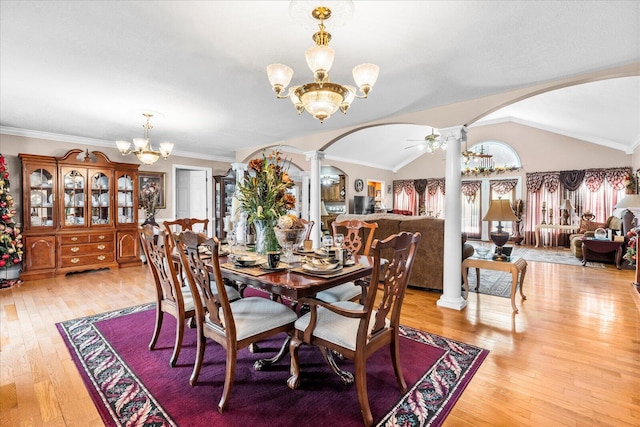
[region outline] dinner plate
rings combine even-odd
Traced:
[[[303,264],[302,267],[303,270],[311,273],[318,274],[330,274],[338,271],[342,269],[342,265],[337,264],[332,268],[327,268],[331,266],[317,266],[309,264]]]
[[[31,204],[33,206],[40,206],[42,205],[43,197],[42,192],[39,190],[31,190],[31,196],[30,194]]]
[[[250,267],[254,266],[259,263],[260,259],[259,257],[253,256],[234,256],[232,257],[231,258],[231,262],[235,265],[239,267]]]
[[[272,272],[276,272],[285,270],[289,268],[289,264],[282,262],[280,262],[276,268],[270,268],[267,263],[261,264],[260,263],[260,268],[266,271]]]
[[[31,186],[36,187],[41,186],[42,184],[42,175],[38,172],[33,172],[31,175],[30,179],[31,181]]]

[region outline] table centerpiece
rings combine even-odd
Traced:
[[[288,192],[294,185],[288,173],[289,161],[283,158],[279,151],[273,151],[269,156],[263,153],[261,158],[252,159],[248,165],[248,174],[243,182],[238,185],[237,195],[239,202],[239,209],[247,214],[249,224],[253,224],[256,231],[256,253],[265,254],[270,251],[278,250],[278,242],[274,229],[278,219],[290,210],[295,208],[296,197]]]

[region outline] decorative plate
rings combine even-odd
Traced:
[[[362,179],[356,179],[354,183],[354,187],[357,192],[361,192],[362,191],[364,187],[364,183]]]

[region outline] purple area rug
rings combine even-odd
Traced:
[[[195,330],[186,328],[184,343],[175,368],[169,366],[175,331],[175,319],[167,314],[155,351],[149,351],[148,346],[153,330],[155,308],[150,304],[63,322],[57,325],[79,370],[97,408],[107,426],[135,425],[144,426],[316,426],[323,425],[362,426],[355,386],[344,386],[323,361],[319,351],[315,347],[304,346],[299,350],[302,369],[300,389],[291,390],[287,387],[289,356],[279,364],[258,372],[253,369],[254,360],[272,356],[281,345],[284,334],[260,343],[260,353],[254,354],[245,349],[239,353],[236,376],[228,409],[222,414],[217,413],[217,404],[222,392],[225,364],[224,351],[212,341],[208,342],[198,384],[192,388],[188,383],[195,358]],[[401,363],[409,391],[402,396],[395,379],[388,351],[382,349],[368,360],[367,379],[370,404],[376,424],[382,426],[440,426],[489,351],[477,347],[406,327],[401,328]],[[351,360],[338,360],[343,369],[353,372]]]

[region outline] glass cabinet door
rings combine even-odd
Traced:
[[[136,212],[137,206],[134,206],[134,180],[132,176],[127,173],[117,176],[117,216],[116,220],[120,224],[132,223],[136,222]]]
[[[91,225],[106,225],[111,223],[111,208],[110,204],[111,198],[111,188],[109,176],[101,171],[91,171],[91,190],[89,203],[91,207]]]
[[[54,227],[54,201],[55,197],[54,192],[54,175],[50,170],[43,168],[38,168],[30,172],[29,179],[29,190],[30,194],[29,201],[30,203],[28,207],[30,226],[31,228],[46,227]]]
[[[84,171],[73,169],[68,170],[64,170],[63,176],[64,196],[63,221],[65,226],[84,226],[86,214],[85,191],[85,178]]]

